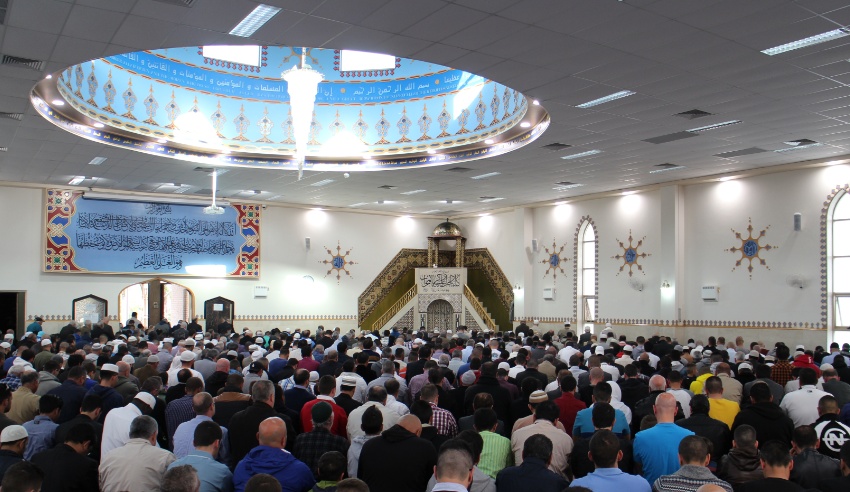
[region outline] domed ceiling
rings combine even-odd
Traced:
[[[82,137],[133,150],[192,161],[235,166],[296,169],[294,129],[287,84],[280,73],[302,64],[302,49],[279,46],[220,47],[210,46],[166,49],[122,54],[74,65],[37,84],[31,97],[36,110],[51,122]],[[335,50],[307,48],[303,60],[324,76],[318,88],[309,134],[305,169],[320,171],[377,170],[441,165],[494,156],[519,148],[535,140],[549,125],[549,114],[518,91],[482,77],[461,70],[405,58]]]

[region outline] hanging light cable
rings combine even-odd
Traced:
[[[307,145],[313,114],[318,85],[324,78],[323,74],[315,70],[306,63],[307,48],[301,47],[301,67],[294,66],[290,69],[283,72],[281,76],[287,83],[287,89],[289,96],[293,125],[293,129],[296,145],[296,151],[294,156],[298,163],[298,179],[302,179],[307,150]]]

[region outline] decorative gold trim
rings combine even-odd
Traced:
[[[464,285],[464,296],[488,328],[496,332],[497,326],[495,322],[478,299],[467,285]]]
[[[418,284],[414,284],[413,287],[404,294],[382,315],[378,319],[372,326],[372,330],[379,330],[388,323],[390,319],[400,312],[403,307],[414,298],[418,295]]]

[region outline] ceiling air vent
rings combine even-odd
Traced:
[[[0,118],[4,118],[11,119],[19,121],[21,121],[23,117],[23,113],[0,112]]]
[[[380,189],[392,190],[397,188],[397,186],[389,185],[384,185],[377,187]]]
[[[756,147],[751,147],[743,149],[716,154],[713,156],[721,158],[729,159],[742,156],[755,154],[765,152],[767,150]]]
[[[197,0],[154,0],[161,3],[165,3],[180,6],[187,7],[191,7],[195,4]]]
[[[553,143],[542,146],[542,148],[548,150],[552,151],[556,151],[571,147],[571,145],[555,142],[557,143]]]
[[[468,172],[472,170],[471,168],[461,167],[451,167],[453,168],[446,169],[446,171],[459,173],[463,173]]]
[[[655,168],[666,169],[677,167],[681,167],[677,165],[670,163],[661,163],[663,164],[658,164],[654,166]]]
[[[658,144],[666,143],[678,140],[694,137],[699,134],[688,131],[684,131],[651,138],[642,140],[649,143]]]
[[[5,19],[8,9],[9,0],[0,0],[0,24],[5,24]]]
[[[46,63],[43,61],[36,60],[8,55],[3,55],[0,59],[0,65],[16,66],[30,69],[38,71],[43,71]]]
[[[201,167],[199,166],[195,168],[194,167],[194,171],[204,172],[206,173],[210,173],[214,171],[214,168],[210,167]]]
[[[789,141],[782,142],[785,144],[791,146],[798,146],[809,145],[817,143],[817,142],[810,139],[806,139],[804,138],[805,139],[801,139]]]
[[[691,120],[703,117],[712,115],[713,114],[701,110],[695,109],[691,109],[693,110],[686,111],[672,115],[690,120]]]
[[[0,148],[0,152],[6,152],[8,151],[8,147],[4,146],[3,146],[1,147]]]
[[[143,191],[151,191],[155,190],[158,186],[156,185],[148,184],[144,184],[144,183],[135,187],[134,190]]]

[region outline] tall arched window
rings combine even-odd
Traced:
[[[833,296],[833,310],[832,323],[834,339],[837,343],[850,342],[850,336],[845,329],[850,326],[850,197],[844,192],[834,199],[831,217],[832,219],[828,249],[828,255],[831,260],[829,266],[830,290]]]
[[[578,309],[576,313],[577,320],[579,325],[588,322],[594,322],[597,318],[597,295],[596,291],[597,279],[597,245],[595,231],[593,225],[589,220],[584,220],[579,228],[577,251],[577,258],[576,299],[578,303]]]

